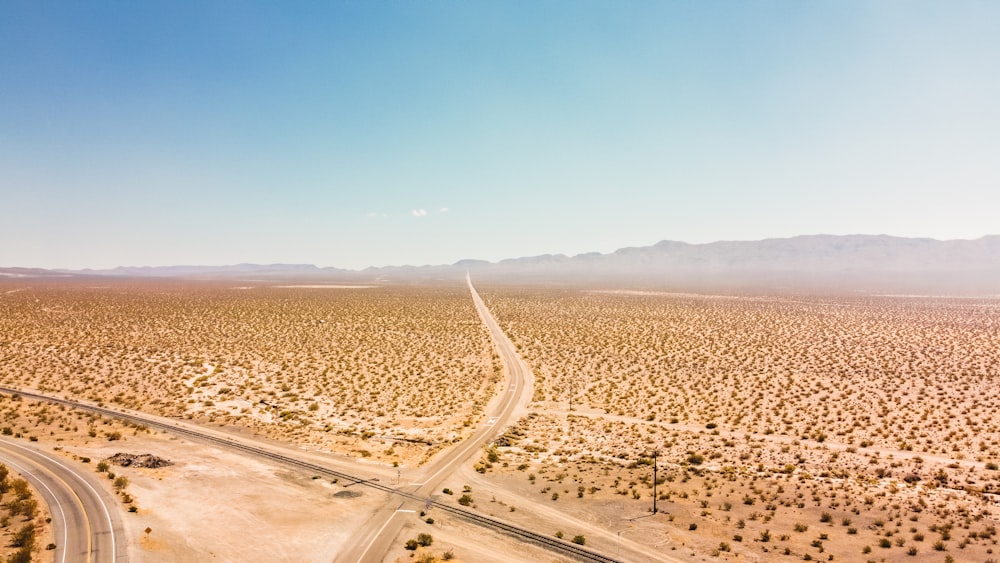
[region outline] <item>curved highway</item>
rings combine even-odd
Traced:
[[[101,492],[95,476],[77,471],[59,459],[35,448],[21,444],[12,438],[1,437],[0,442],[0,460],[29,481],[39,492],[49,508],[54,526],[55,563],[85,562],[90,563],[114,563],[127,561],[124,533],[117,506],[113,499],[110,508]]]

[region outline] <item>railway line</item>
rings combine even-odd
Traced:
[[[0,386],[0,392],[11,394],[34,400],[63,405],[171,433],[256,456],[325,476],[423,503],[430,508],[437,509],[477,525],[485,527],[579,560],[612,563],[618,560],[573,543],[532,531],[498,519],[446,504],[401,489],[388,486],[375,481],[346,473],[227,437],[222,437],[177,424],[173,424],[141,415],[22,389]]]

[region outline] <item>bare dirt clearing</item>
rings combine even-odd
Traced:
[[[358,516],[385,502],[385,495],[370,490],[345,489],[342,485],[253,459],[248,456],[66,408],[0,396],[0,412],[17,437],[51,449],[80,471],[95,471],[107,477],[107,488],[114,492],[123,510],[131,558],[143,561],[263,560],[280,561],[329,561],[350,542],[360,524]],[[156,461],[157,468],[138,467],[134,461]],[[114,464],[113,460],[129,462],[127,468]],[[171,459],[171,465],[162,465],[164,459]],[[349,490],[351,495],[337,494]]]

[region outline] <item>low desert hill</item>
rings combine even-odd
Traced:
[[[373,267],[358,271],[293,264],[213,266],[126,267],[105,270],[51,271],[17,268],[0,268],[0,276],[26,277],[58,275],[253,280],[303,280],[358,283],[424,281],[462,277],[467,271],[480,281],[492,283],[539,283],[555,285],[596,285],[704,291],[831,291],[990,295],[1000,295],[1000,236],[992,235],[973,240],[941,240],[880,235],[809,235],[756,241],[723,241],[704,244],[662,241],[651,246],[623,248],[607,254],[589,253],[570,256],[559,254],[507,259],[495,263],[479,260],[463,260],[450,265]]]

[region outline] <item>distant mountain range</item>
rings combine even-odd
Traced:
[[[623,248],[609,254],[549,255],[509,259],[494,263],[478,260],[463,260],[451,265],[382,267],[356,271],[297,264],[211,266],[124,267],[107,270],[51,270],[0,268],[0,277],[94,276],[252,280],[323,280],[361,283],[445,279],[454,279],[470,272],[475,280],[494,283],[579,284],[624,287],[648,287],[714,291],[777,291],[798,290],[985,294],[1000,295],[1000,236],[994,235],[972,240],[940,240],[879,235],[811,235],[758,241],[726,241],[703,244],[663,241],[651,246]]]

